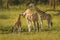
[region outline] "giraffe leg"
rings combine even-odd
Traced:
[[[35,32],[37,29],[39,32],[39,26],[38,22],[34,22],[34,28]]]
[[[18,26],[18,30],[16,31],[21,32],[21,26]]]
[[[40,22],[42,31],[43,29],[43,16],[40,16],[41,20],[40,18],[41,22],[40,20],[41,24]]]
[[[48,28],[52,29],[51,28],[51,21],[48,21]]]
[[[15,27],[13,27],[13,32],[15,32]]]
[[[43,31],[43,20],[41,20],[41,28]]]
[[[31,21],[28,20],[28,31],[31,32]]]
[[[16,25],[14,25],[13,30],[14,33],[16,29]]]
[[[39,23],[37,21],[37,28],[39,32]]]
[[[34,22],[34,30],[36,31],[37,30],[36,26],[36,22]]]

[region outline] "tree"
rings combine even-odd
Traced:
[[[49,5],[54,9],[56,9],[56,6],[58,2],[57,1],[59,0],[49,0]]]
[[[7,9],[9,8],[9,0],[5,0],[3,3],[3,7]]]
[[[0,0],[0,9],[2,6],[2,2],[3,4],[2,0]]]

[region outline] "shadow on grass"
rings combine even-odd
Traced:
[[[12,33],[12,26],[8,26],[6,27],[0,26],[0,32],[1,34],[5,34]]]
[[[0,34],[9,34],[14,32],[12,32],[13,31],[13,26],[7,26],[7,27],[0,26]],[[50,30],[49,28],[48,29],[43,29],[43,30],[40,29],[39,32],[41,31],[41,32],[45,32],[46,31],[46,32],[49,32],[49,31],[60,31],[60,28],[55,28],[55,27]],[[27,33],[28,32],[28,29],[22,28],[21,33],[24,33],[24,32]],[[32,31],[33,33],[34,31]],[[33,30],[33,29],[32,29]],[[36,31],[35,32],[36,32]]]
[[[14,26],[8,26],[4,27],[0,25],[0,34],[6,34],[13,33],[13,30]],[[28,32],[28,29],[26,28],[27,29],[23,28],[22,28],[21,32]],[[17,32],[16,31],[16,33],[17,33]]]
[[[0,19],[9,19],[11,17],[7,15],[2,14],[4,15],[0,15]]]

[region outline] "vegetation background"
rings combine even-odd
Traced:
[[[60,40],[60,0],[0,0],[0,40]],[[25,5],[29,2],[34,2],[34,3],[37,7],[43,11],[45,11],[47,13],[52,15],[52,20],[53,24],[51,32],[50,30],[46,30],[42,31],[41,30],[38,32],[32,32],[28,33],[30,32],[24,32],[16,34],[18,33],[11,33],[12,28],[14,24],[17,20],[18,19],[18,15],[23,12],[24,12],[27,6]],[[22,20],[22,28],[27,30],[27,24],[25,18],[22,17],[21,22]],[[47,27],[47,21],[44,21],[44,29],[48,28]]]

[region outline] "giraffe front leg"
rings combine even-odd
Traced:
[[[41,19],[40,23],[41,21],[40,25],[41,23],[41,28],[43,31],[43,23],[44,17],[42,16],[40,16],[40,21]]]
[[[43,20],[41,20],[41,28],[43,31]]]
[[[21,26],[18,27],[18,32],[21,32]]]
[[[31,32],[31,21],[28,21],[28,31]]]
[[[38,30],[37,29],[36,23],[34,21],[34,31]]]
[[[13,30],[14,33],[16,30],[16,25],[14,25]]]

